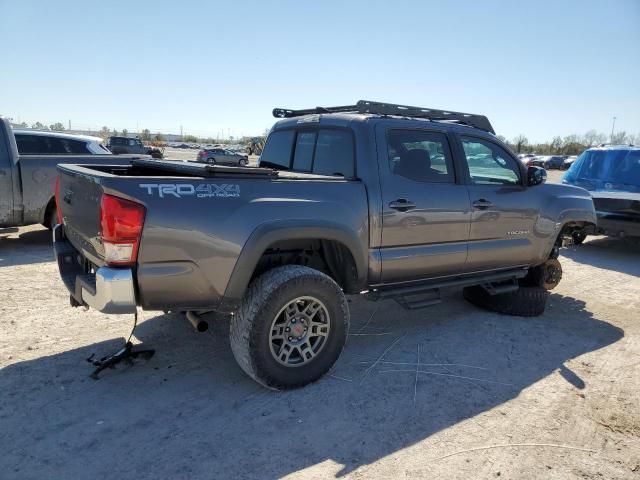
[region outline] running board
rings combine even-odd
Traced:
[[[423,308],[441,303],[440,289],[433,289],[419,294],[394,297],[394,300],[400,305],[407,310],[413,310]]]
[[[410,310],[427,307],[441,302],[440,290],[444,288],[464,287],[477,285],[482,286],[491,296],[514,291],[519,288],[518,279],[523,278],[527,273],[527,269],[519,268],[518,269],[481,275],[465,276],[460,277],[422,282],[411,285],[380,287],[367,293],[366,297],[370,300],[393,299],[406,309]]]
[[[519,285],[516,278],[514,278],[506,281],[500,282],[483,283],[481,286],[486,290],[488,294],[492,296],[496,295],[515,291],[519,289]]]

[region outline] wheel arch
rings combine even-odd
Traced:
[[[280,245],[294,246],[307,245],[311,242],[319,242],[326,253],[331,255],[333,259],[345,260],[339,262],[338,268],[342,267],[341,271],[344,277],[334,278],[337,275],[331,275],[341,286],[347,293],[354,293],[362,290],[366,284],[367,261],[368,257],[366,249],[361,243],[356,232],[349,230],[342,225],[328,221],[321,222],[313,221],[286,220],[278,222],[271,222],[260,225],[252,233],[245,244],[234,268],[225,291],[223,304],[231,308],[239,302],[260,265],[261,260],[270,249],[276,248]],[[347,273],[348,269],[353,269],[352,275]]]
[[[48,219],[50,215],[56,215],[56,205],[55,198],[56,197],[52,196],[40,213],[39,220],[41,224],[46,225]]]

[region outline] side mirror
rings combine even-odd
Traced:
[[[528,166],[527,173],[527,182],[528,186],[533,186],[542,184],[546,182],[547,177],[547,173],[545,169],[540,167],[534,166]]]

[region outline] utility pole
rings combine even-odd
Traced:
[[[613,120],[612,128],[611,132],[610,143],[613,143],[614,128],[615,128],[616,117],[614,115]]]
[[[68,120],[68,130],[71,130],[71,120]]]
[[[183,127],[181,124],[180,129],[180,139],[182,142],[184,138],[183,135]]]

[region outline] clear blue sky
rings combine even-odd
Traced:
[[[214,135],[223,128],[225,134],[257,134],[272,125],[271,109],[275,106],[300,107],[349,104],[361,98],[488,114],[498,134],[511,138],[520,133],[539,141],[594,129],[610,134],[612,116],[618,117],[616,128],[640,135],[640,0],[578,1],[389,1],[188,1],[60,1],[0,0],[0,114],[32,123],[38,120],[48,123],[72,121],[72,126],[108,127],[178,132],[182,124],[186,133]]]

